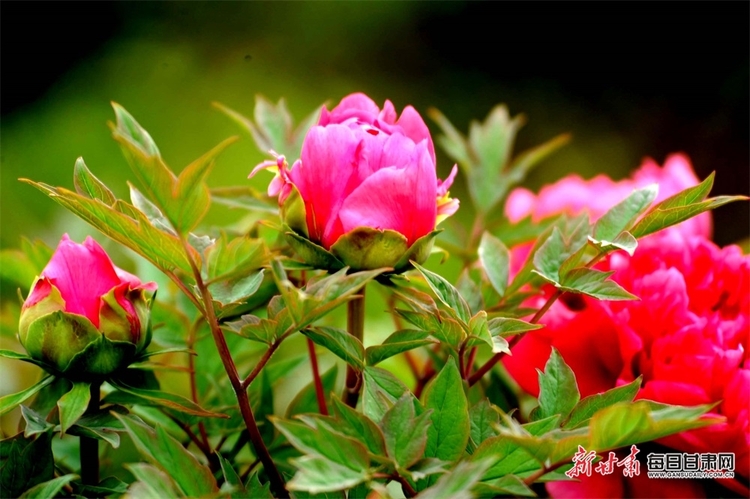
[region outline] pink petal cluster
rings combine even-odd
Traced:
[[[304,202],[307,227],[310,239],[328,249],[343,235],[359,227],[394,230],[405,236],[409,245],[434,230],[437,222],[458,210],[458,201],[447,198],[447,192],[456,174],[456,166],[445,181],[437,179],[434,147],[429,131],[421,117],[413,107],[407,106],[398,117],[392,102],[386,101],[382,110],[366,95],[357,92],[346,97],[331,111],[323,108],[317,125],[310,129],[304,141],[300,158],[288,171],[284,160],[262,163],[253,171],[270,166],[279,166],[279,174],[269,185],[269,195],[278,195],[281,205],[295,186]]]
[[[628,180],[615,181],[603,174],[586,181],[577,175],[570,175],[553,184],[544,186],[537,195],[525,188],[514,189],[508,197],[505,212],[510,221],[515,223],[530,215],[534,221],[562,213],[576,215],[584,211],[588,212],[592,220],[596,220],[615,204],[625,198],[636,188],[641,188],[654,183],[659,185],[659,191],[656,201],[660,201],[680,191],[699,183],[688,158],[683,154],[672,154],[666,160],[662,168],[653,159],[646,159]],[[712,230],[711,216],[708,212],[681,223],[675,230],[710,237]]]
[[[737,246],[720,248],[707,239],[711,225],[710,214],[704,214],[701,220],[685,223],[641,240],[633,257],[618,252],[601,264],[603,269],[616,271],[612,278],[626,289],[640,297],[641,301],[603,302],[577,295],[565,295],[553,305],[542,320],[546,327],[528,334],[517,343],[511,356],[503,359],[507,370],[525,390],[536,395],[539,389],[536,369],[542,369],[554,345],[574,371],[582,397],[601,392],[643,376],[643,385],[637,397],[672,404],[688,405],[719,403],[713,412],[725,417],[727,422],[665,438],[661,442],[677,450],[689,452],[735,452],[737,474],[750,476],[750,425],[748,417],[750,402],[750,256],[743,255]],[[524,192],[510,197],[515,204],[507,210],[517,219],[529,214],[538,218],[567,211],[573,213],[587,208],[595,219],[637,186],[660,180],[660,199],[698,182],[683,155],[672,155],[662,170],[649,160],[629,180],[618,183],[601,176],[588,183],[576,178],[569,178],[542,190],[536,200],[540,203],[523,209]],[[619,484],[611,477],[590,477],[579,483],[561,482],[548,485],[548,491],[555,497],[599,497],[607,487],[619,490],[629,486],[649,490],[648,482]],[[683,484],[685,498],[700,493],[693,482]],[[538,308],[547,300],[543,295],[526,304]],[[609,207],[598,200],[609,200]]]
[[[65,312],[87,317],[97,329],[100,324],[100,311],[103,304],[102,297],[113,289],[115,298],[120,306],[127,312],[131,327],[131,331],[137,343],[141,328],[137,312],[128,296],[131,291],[140,289],[151,291],[156,290],[156,283],[151,282],[144,284],[135,276],[115,266],[108,255],[96,241],[88,236],[82,245],[71,241],[68,235],[64,233],[51,259],[36,282],[22,308],[28,309],[49,296],[53,286],[58,290],[65,303]]]

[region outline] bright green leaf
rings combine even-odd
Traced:
[[[468,305],[458,292],[455,287],[442,277],[413,262],[414,266],[423,276],[432,290],[441,302],[455,312],[461,321],[468,322],[471,316]]]
[[[562,291],[584,294],[602,300],[607,300],[611,301],[620,300],[636,300],[639,298],[627,291],[614,281],[608,279],[615,271],[604,272],[596,269],[586,268],[576,268],[567,273],[564,277],[559,287]]]
[[[364,366],[364,358],[365,352],[362,343],[356,338],[344,330],[327,326],[319,326],[305,329],[301,332],[315,343],[324,347],[343,360],[354,367],[361,370]]]
[[[39,484],[25,491],[20,497],[20,499],[46,499],[54,497],[68,484],[78,476],[74,474],[67,474]]]
[[[18,393],[6,395],[0,398],[0,416],[8,412],[38,392],[43,388],[53,382],[55,378],[50,375],[48,375],[34,385]]]
[[[61,432],[64,433],[80,418],[87,409],[91,396],[90,383],[80,382],[76,382],[70,391],[61,397],[57,404],[59,409]]]
[[[565,418],[569,415],[580,399],[580,395],[573,370],[565,362],[557,350],[553,348],[550,357],[545,366],[544,372],[539,372],[539,383],[540,391],[538,408],[532,414],[532,419],[541,420],[558,414]]]
[[[382,420],[383,416],[402,395],[408,391],[405,385],[391,373],[380,368],[368,366],[364,368],[363,373],[362,405],[364,414],[373,421],[378,423]]]
[[[418,416],[415,415],[414,399],[412,394],[407,392],[384,414],[381,424],[385,437],[385,442],[388,454],[399,467],[406,469],[421,459],[424,453],[427,442],[427,432],[430,425],[428,419],[432,411],[426,411]]]
[[[392,334],[380,345],[368,347],[365,352],[368,365],[375,365],[391,357],[410,350],[424,346],[436,343],[436,340],[430,338],[428,332],[421,330],[405,329],[397,331]]]
[[[625,385],[614,388],[602,393],[591,395],[581,400],[574,408],[567,419],[563,423],[563,428],[575,428],[585,423],[598,411],[619,402],[629,402],[633,400],[641,387],[641,376],[637,379]]]
[[[593,229],[593,236],[597,241],[609,242],[613,241],[624,231],[630,229],[637,217],[647,210],[658,194],[658,184],[651,184],[651,185],[635,190],[625,199],[611,208],[603,215],[596,222]]]
[[[125,465],[138,481],[131,485],[129,491],[131,496],[140,499],[161,499],[179,497],[185,497],[177,490],[177,486],[171,478],[157,467],[144,463],[131,463]]]
[[[354,470],[346,466],[336,463],[317,455],[311,455],[291,460],[297,469],[295,476],[287,484],[287,489],[306,491],[313,494],[349,489],[369,478],[366,470]]]

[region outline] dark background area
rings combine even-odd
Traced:
[[[601,171],[619,179],[638,165],[642,157],[651,156],[661,163],[670,152],[688,152],[701,179],[713,170],[718,172],[714,194],[748,194],[750,190],[749,35],[750,2],[511,3],[457,2],[422,3],[110,2],[1,2],[2,27],[2,91],[3,148],[12,146],[7,130],[31,125],[58,101],[100,85],[98,76],[128,87],[130,74],[112,65],[121,63],[133,71],[155,63],[128,52],[128,61],[117,51],[134,43],[148,43],[144,51],[177,46],[203,71],[234,64],[241,80],[246,67],[260,68],[261,90],[275,100],[291,87],[303,97],[288,96],[297,117],[309,111],[298,102],[334,101],[350,91],[363,90],[380,102],[389,97],[400,107],[411,102],[421,111],[436,105],[463,131],[470,119],[483,118],[497,102],[507,102],[513,114],[522,111],[529,117],[529,133],[518,138],[521,150],[563,131],[574,133],[574,150],[560,154],[557,162],[536,172],[529,181],[537,187],[573,170],[588,178]],[[715,212],[715,239],[722,245],[747,237],[750,226],[748,203],[734,203]],[[141,114],[164,114],[169,103],[157,101],[148,89],[162,82],[141,77]],[[255,89],[249,88],[240,100],[249,114]],[[217,101],[238,92],[213,85]],[[30,167],[3,159],[2,168],[27,171]],[[29,209],[29,217],[43,217],[43,211],[56,209],[45,203],[43,209]],[[3,191],[24,189],[3,176]],[[3,202],[3,227],[8,230],[9,205]],[[14,244],[18,234],[3,235],[3,244]],[[42,169],[31,177],[53,183]],[[67,156],[59,163],[72,170],[73,158]],[[165,124],[164,128],[179,137],[181,131]],[[167,72],[175,63],[163,62],[160,68]],[[109,140],[100,126],[98,140]],[[37,139],[45,140],[40,121]],[[191,72],[183,74],[188,89]],[[108,112],[104,99],[100,110]],[[46,203],[36,195],[33,202]]]

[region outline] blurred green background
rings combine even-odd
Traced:
[[[248,171],[265,157],[245,134],[210,104],[215,100],[251,117],[256,93],[274,100],[285,97],[293,114],[300,119],[324,101],[334,104],[346,94],[362,90],[380,104],[390,98],[399,110],[410,103],[424,115],[429,107],[438,108],[463,132],[471,119],[483,119],[494,105],[505,102],[512,114],[525,113],[529,122],[519,135],[517,151],[525,149],[566,131],[572,133],[573,141],[535,170],[527,184],[534,189],[574,171],[587,178],[601,172],[622,179],[648,155],[662,163],[669,152],[686,151],[701,178],[717,170],[715,194],[750,194],[748,139],[750,132],[748,20],[750,3],[644,3],[318,2],[2,2],[2,123],[0,141],[0,248],[18,247],[21,235],[42,239],[53,247],[65,231],[79,242],[89,233],[113,250],[101,235],[28,185],[18,183],[19,176],[71,188],[73,166],[77,156],[120,197],[128,198],[126,181],[134,179],[105,123],[114,118],[109,101],[121,103],[150,133],[175,172],[231,134],[243,138],[220,157],[209,180],[211,186],[246,185]],[[726,244],[747,238],[750,227],[749,203],[735,203],[715,211],[715,241]],[[207,220],[217,224],[238,219],[242,213],[217,206]],[[438,171],[443,178],[452,166],[447,156],[438,150]],[[4,380],[3,393],[28,385],[11,377]],[[15,301],[15,287],[3,282],[2,299]],[[368,303],[369,311],[382,314],[384,303],[376,298]],[[252,184],[263,189],[271,176],[259,175]],[[465,197],[461,178],[453,190],[454,197]],[[467,202],[459,214],[465,221],[471,215]]]
[[[701,178],[717,169],[716,193],[748,194],[748,3],[626,4],[549,4],[434,2],[120,2],[50,3],[2,2],[2,109],[1,246],[17,246],[22,233],[55,244],[64,230],[79,237],[90,231],[31,187],[17,182],[19,176],[71,188],[73,161],[82,155],[91,170],[121,196],[127,196],[126,180],[133,178],[105,124],[114,117],[108,101],[123,104],[154,137],[169,165],[176,171],[229,135],[241,134],[243,139],[220,158],[209,181],[214,186],[243,184],[250,169],[263,157],[248,137],[209,104],[216,100],[251,116],[255,94],[261,93],[273,100],[285,96],[294,115],[301,118],[324,100],[333,103],[352,91],[365,91],[380,104],[388,97],[400,108],[411,103],[423,114],[431,106],[437,107],[463,131],[471,119],[483,119],[494,104],[505,101],[513,114],[524,112],[529,120],[518,141],[520,150],[563,132],[573,133],[573,142],[536,170],[529,183],[534,188],[574,171],[588,178],[601,171],[621,179],[647,155],[661,162],[672,151],[688,152]],[[717,211],[716,240],[723,245],[745,237],[750,223],[747,203],[737,203]],[[443,176],[452,165],[439,151],[439,170]],[[213,221],[239,214],[225,211],[213,214]],[[269,179],[260,175],[254,184],[262,186]]]

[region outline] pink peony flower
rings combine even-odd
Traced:
[[[138,278],[116,267],[98,243],[89,237],[81,244],[74,243],[64,234],[50,261],[31,287],[31,291],[22,308],[18,337],[30,356],[45,363],[58,372],[74,377],[85,377],[89,375],[106,375],[125,365],[126,360],[133,358],[147,347],[151,338],[149,319],[151,298],[156,288],[156,283],[142,284]]]
[[[269,186],[269,195],[278,195],[284,221],[296,232],[343,260],[354,260],[353,266],[362,268],[350,249],[354,245],[361,252],[367,250],[373,242],[382,243],[375,252],[392,254],[390,260],[395,264],[407,248],[433,231],[440,220],[454,213],[458,207],[458,201],[448,198],[448,192],[457,172],[455,165],[447,180],[437,179],[434,146],[425,123],[413,107],[407,106],[399,118],[391,101],[386,101],[382,110],[366,95],[358,93],[347,96],[331,112],[323,108],[318,124],[310,129],[304,141],[300,158],[289,170],[283,157],[258,165],[251,175],[263,168],[278,166],[280,171]],[[376,233],[368,232],[366,240],[348,241],[337,244],[343,237],[363,228],[389,233],[384,244]],[[302,202],[295,206],[295,190]]]
[[[510,194],[507,200],[505,209],[506,215],[510,221],[515,223],[528,216],[537,221],[547,217],[564,213],[575,215],[587,210],[592,221],[597,219],[613,206],[626,197],[634,190],[655,183],[659,185],[659,191],[656,201],[660,201],[684,189],[698,184],[699,180],[693,170],[689,159],[684,154],[672,154],[666,160],[662,169],[651,159],[646,159],[628,180],[615,181],[604,175],[599,175],[590,180],[585,180],[577,175],[570,175],[553,184],[544,186],[537,195],[524,188],[516,188]],[[705,213],[679,224],[674,228],[686,233],[710,237],[712,229],[710,213]]]

